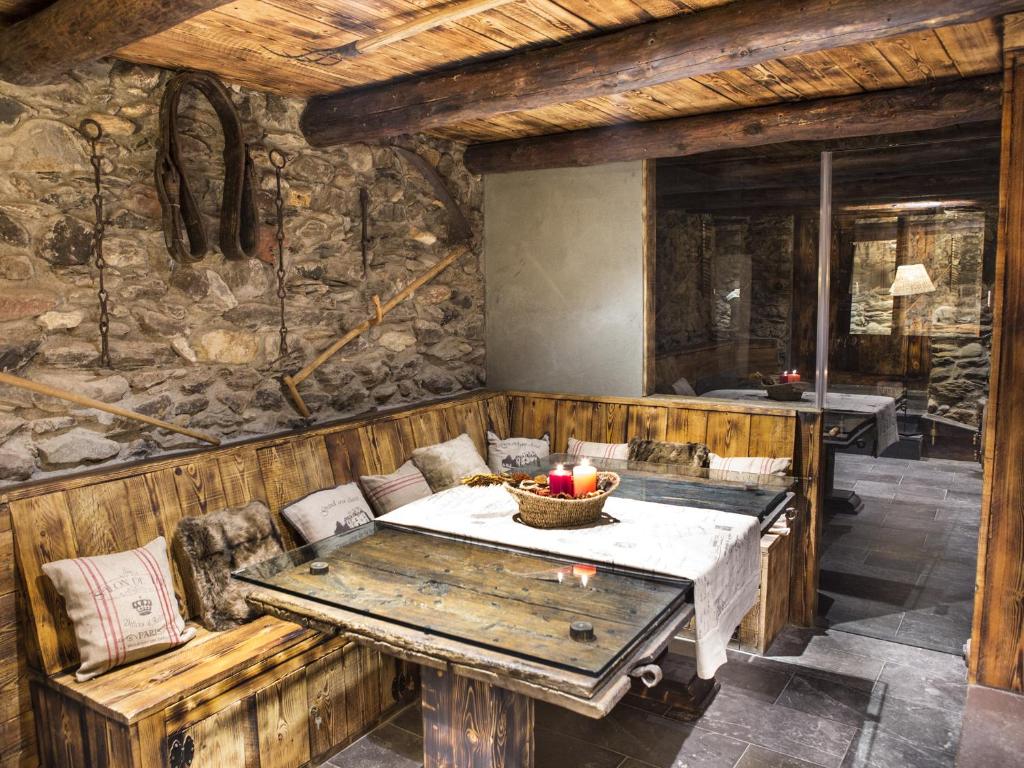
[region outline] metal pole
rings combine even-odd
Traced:
[[[817,333],[816,355],[815,402],[817,409],[824,410],[828,385],[829,330],[830,310],[830,272],[832,229],[832,151],[821,152],[821,190],[819,235]]]

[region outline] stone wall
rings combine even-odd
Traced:
[[[159,102],[168,71],[108,61],[84,68],[55,85],[23,88],[0,83],[0,368],[231,440],[297,426],[301,423],[281,392],[280,375],[297,369],[344,331],[364,319],[374,292],[385,298],[444,256],[448,216],[424,179],[386,148],[354,145],[325,150],[310,149],[297,128],[302,102],[243,90],[234,91],[259,174],[263,240],[259,259],[229,263],[216,251],[191,268],[173,263],[164,244],[153,178]],[[475,250],[324,366],[301,387],[318,420],[452,394],[484,383],[483,293],[477,233]],[[0,386],[0,485],[98,463],[130,460],[193,445],[191,440],[58,400]],[[104,125],[107,284],[110,294],[112,371],[99,368],[97,274],[91,262],[92,192],[88,146],[74,128],[87,116]],[[184,99],[180,123],[188,166],[196,179],[211,238],[215,242],[222,174],[222,136],[212,108],[202,99]],[[272,173],[264,147],[276,146],[289,155],[286,178],[288,298],[286,308],[291,354],[279,360]],[[482,185],[463,168],[460,145],[419,138],[406,144],[437,166],[480,233]],[[370,269],[364,279],[360,251],[359,187],[370,193]]]

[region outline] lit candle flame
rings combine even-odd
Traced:
[[[581,586],[583,587],[587,587],[589,580],[589,576],[585,573],[581,575]]]
[[[564,471],[564,464],[560,463],[556,465],[556,471]]]
[[[557,573],[557,581],[561,584],[564,580],[564,574],[560,569]]]

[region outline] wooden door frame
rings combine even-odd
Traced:
[[[1004,78],[999,220],[995,279],[989,400],[986,412],[984,455],[984,476],[975,596],[969,668],[969,682],[1024,693],[1024,479],[1024,388],[1020,387],[1024,377],[1024,13],[1004,17]]]

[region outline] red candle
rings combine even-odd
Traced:
[[[791,379],[789,371],[785,371],[780,375],[779,379],[780,383],[789,383]]]
[[[558,464],[555,469],[551,470],[548,477],[550,493],[554,496],[560,493],[564,493],[573,496],[573,490],[572,473],[561,464]]]
[[[801,382],[801,376],[795,369],[789,376],[788,382]]]

